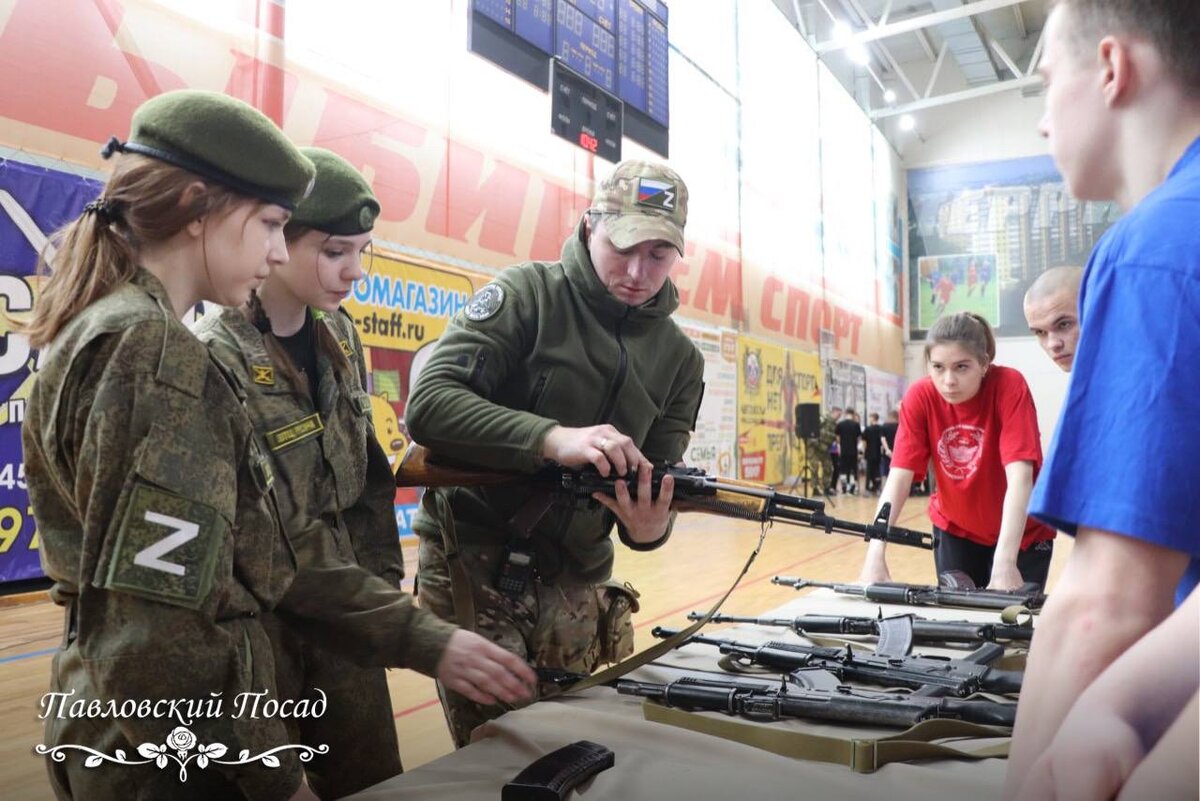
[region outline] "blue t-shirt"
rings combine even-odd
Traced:
[[[1192,560],[1175,596],[1178,604],[1200,580],[1200,382],[1200,138],[1191,145],[1163,183],[1105,233],[1090,257],[1080,291],[1080,335],[1066,398],[1049,452],[1031,497],[1029,513],[1071,535],[1081,526],[1110,531],[1188,553]]]

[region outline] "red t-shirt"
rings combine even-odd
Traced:
[[[917,481],[924,477],[931,456],[936,470],[937,487],[929,505],[930,520],[941,529],[985,546],[994,546],[998,540],[1004,497],[1008,485],[1003,465],[1017,461],[1032,461],[1035,480],[1043,461],[1035,407],[1028,386],[1018,371],[1002,366],[992,366],[984,377],[978,394],[970,400],[955,405],[944,400],[928,376],[914,383],[906,393],[900,409],[900,420],[891,466],[912,470]],[[1035,542],[1055,537],[1055,530],[1028,517],[1020,548],[1024,549]]]

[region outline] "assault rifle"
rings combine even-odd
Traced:
[[[979,724],[1009,727],[1014,725],[1016,705],[983,700],[969,700],[872,693],[841,687],[833,691],[800,689],[784,684],[778,687],[734,681],[684,677],[666,684],[652,683],[622,679],[617,682],[617,693],[649,698],[668,706],[690,710],[715,711],[756,720],[774,721],[786,718],[807,718],[858,724],[906,728],[929,718],[953,718]]]
[[[701,512],[762,523],[780,522],[807,526],[831,532],[846,533],[929,550],[933,547],[931,533],[889,526],[890,505],[885,504],[873,522],[866,524],[836,519],[826,515],[824,502],[776,491],[768,485],[712,476],[697,468],[660,465],[654,467],[651,481],[652,497],[656,498],[663,478],[670,474],[675,481],[672,509],[682,512]],[[591,498],[595,492],[615,497],[616,482],[625,482],[632,498],[637,495],[637,475],[632,471],[626,477],[603,476],[592,466],[575,470],[552,464],[530,475],[439,463],[424,447],[413,443],[405,453],[396,472],[397,487],[479,486],[523,482],[541,486],[556,500],[568,502]]]
[[[778,576],[771,579],[774,584],[791,586],[798,590],[811,587],[828,588],[840,594],[860,596],[877,603],[942,606],[1001,610],[1013,606],[1024,606],[1029,609],[1039,609],[1044,603],[1046,598],[1038,584],[1029,583],[1014,591],[940,587],[889,582],[864,585],[829,583],[793,577]]]
[[[1033,636],[1033,627],[1014,624],[932,620],[907,615],[885,618],[821,615],[801,615],[791,618],[769,618],[716,614],[709,619],[714,623],[747,623],[765,626],[789,628],[798,634],[864,635],[879,638],[881,645],[877,652],[908,653],[912,643],[926,644],[933,643],[1028,642]],[[911,638],[904,637],[905,627],[890,628],[893,621],[899,621],[911,616]],[[901,640],[908,639],[908,647],[883,648],[881,643],[890,637]],[[693,612],[688,615],[689,620],[702,620],[703,613]]]
[[[905,687],[931,694],[935,692],[965,697],[981,691],[1005,694],[1018,693],[1021,687],[1023,673],[992,668],[988,664],[1003,655],[1004,648],[996,643],[987,643],[963,659],[928,656],[889,656],[856,652],[848,646],[844,648],[808,646],[783,642],[770,642],[758,645],[694,634],[689,642],[713,645],[742,665],[756,665],[796,676],[796,670],[815,669],[828,671],[840,680],[892,687]],[[651,636],[664,639],[676,634],[676,630],[656,626]]]

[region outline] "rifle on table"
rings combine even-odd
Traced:
[[[806,526],[833,532],[861,535],[868,540],[874,539],[931,550],[933,546],[932,534],[888,525],[891,505],[885,504],[874,521],[868,524],[836,519],[826,515],[824,502],[776,491],[768,485],[708,475],[699,468],[660,465],[653,468],[651,484],[652,497],[656,499],[663,478],[669,474],[675,481],[672,509],[681,512],[699,512],[762,523],[779,522]],[[485,486],[522,482],[539,486],[551,493],[555,499],[570,503],[600,493],[615,497],[616,482],[625,482],[631,497],[637,496],[637,476],[635,470],[624,477],[612,475],[604,477],[592,466],[576,469],[551,464],[536,473],[526,474],[439,463],[424,447],[412,443],[405,453],[396,472],[396,486],[401,487]]]
[[[1039,609],[1047,598],[1041,591],[1041,586],[1031,582],[1014,591],[975,589],[960,589],[889,582],[864,585],[829,583],[794,577],[778,576],[771,579],[774,584],[791,586],[798,590],[811,587],[831,589],[840,594],[860,596],[877,603],[940,606],[1001,610],[1013,606],[1024,606],[1029,609]]]
[[[1024,673],[993,668],[987,664],[1003,656],[1004,648],[996,643],[987,643],[962,659],[928,656],[889,656],[856,652],[848,646],[844,648],[810,646],[781,642],[770,642],[759,645],[698,635],[693,635],[688,642],[718,646],[722,654],[730,655],[741,665],[754,665],[789,674],[803,684],[803,676],[796,672],[814,669],[829,671],[841,681],[855,681],[866,684],[911,688],[924,695],[945,694],[966,697],[980,691],[1008,694],[1019,693]],[[676,630],[655,626],[651,636],[665,639],[675,634]]]
[[[876,652],[891,653],[909,653],[912,643],[929,644],[1031,641],[1033,627],[1015,624],[933,620],[907,615],[884,618],[822,615],[801,615],[790,618],[756,617],[716,614],[709,620],[714,623],[745,623],[767,626],[788,628],[801,635],[816,634],[873,636],[879,639],[881,645]],[[906,626],[891,627],[893,621],[903,622],[903,618],[911,618],[911,636],[906,637]],[[885,639],[907,640],[907,645],[883,646]],[[703,619],[703,613],[691,612],[687,618],[694,621]]]
[[[616,685],[617,693],[648,698],[669,706],[692,711],[715,711],[755,720],[772,721],[788,718],[807,718],[856,724],[906,728],[929,718],[951,718],[979,724],[1009,727],[1014,726],[1016,705],[984,700],[969,700],[871,693],[842,687],[832,691],[804,689],[784,684],[778,687],[734,681],[685,677],[665,684],[620,679]]]

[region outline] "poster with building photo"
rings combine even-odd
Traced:
[[[824,364],[825,379],[824,394],[827,410],[834,408],[846,409],[853,408],[861,415],[865,415],[867,403],[867,385],[866,368],[862,365],[842,360],[833,359]]]
[[[1082,202],[1070,196],[1050,156],[912,170],[908,171],[910,290],[913,334],[920,336],[940,314],[968,310],[981,312],[995,327],[999,336],[1028,336],[1022,309],[1023,296],[1030,283],[1043,271],[1060,265],[1084,266],[1097,240],[1116,220],[1120,210],[1111,202]],[[977,277],[973,288],[970,283],[972,264]],[[986,274],[990,280],[986,284],[978,277]]]

